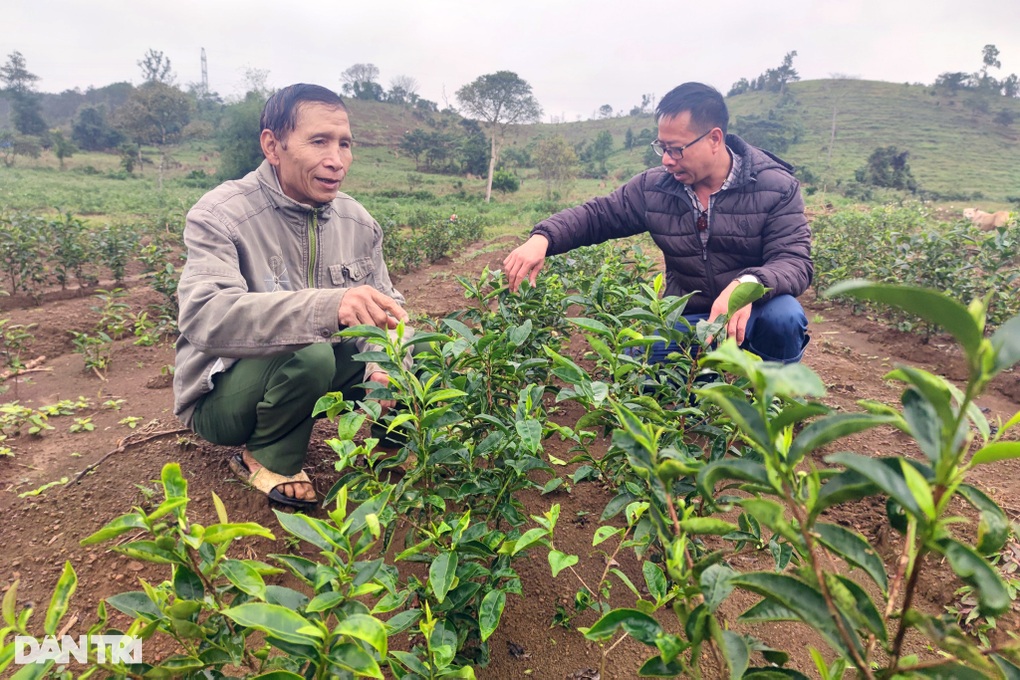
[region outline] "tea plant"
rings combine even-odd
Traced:
[[[994,434],[973,401],[996,374],[1020,361],[1020,316],[1007,321],[991,338],[983,338],[986,299],[967,308],[938,293],[922,289],[851,282],[832,288],[829,295],[850,295],[894,305],[947,328],[959,342],[969,363],[969,379],[963,391],[924,370],[903,367],[888,376],[905,383],[901,410],[865,401],[865,413],[836,413],[816,401],[825,388],[805,365],[771,365],[739,350],[731,339],[701,360],[701,364],[746,380],[747,391],[722,382],[695,390],[719,406],[740,431],[744,453],[710,461],[682,455],[662,444],[663,428],[642,420],[619,406],[622,426],[614,431],[614,444],[625,450],[632,469],[651,493],[648,514],[674,594],[673,606],[684,635],[669,634],[649,613],[658,607],[641,597],[635,609],[613,609],[584,632],[591,640],[604,641],[621,631],[657,649],[639,673],[699,676],[703,648],[736,677],[757,677],[765,669],[751,667],[749,659],[762,645],[730,630],[720,617],[719,606],[735,588],[762,596],[762,600],[739,616],[742,622],[798,621],[817,631],[837,657],[827,665],[816,655],[822,675],[834,678],[837,668],[852,667],[863,677],[1015,677],[1020,659],[1020,643],[984,645],[963,635],[952,621],[913,608],[920,575],[934,559],[943,560],[976,595],[978,613],[995,616],[1011,606],[1009,590],[987,558],[1002,548],[1009,528],[1004,513],[987,495],[964,481],[972,467],[1020,456],[1020,443],[1003,440],[1003,434],[1020,423],[1020,412]],[[904,538],[901,556],[891,577],[865,538],[850,530],[821,520],[823,511],[841,503],[877,495],[887,497],[888,521]],[[895,456],[873,458],[846,452],[825,456],[829,469],[817,466],[813,452],[849,435],[879,425],[893,425],[913,438],[927,460]],[[772,533],[775,571],[740,572],[728,558],[743,550],[764,548],[763,528]],[[951,498],[963,499],[981,518],[975,538],[968,542],[948,528],[959,519],[947,513]],[[903,642],[909,630],[927,640],[941,657],[926,662],[904,652]],[[876,602],[857,582],[839,573],[837,559],[861,569],[881,593]],[[698,494],[678,496],[677,481],[693,473]],[[739,525],[718,519],[711,514],[736,507],[742,512]],[[782,656],[768,651],[764,658],[779,662]]]

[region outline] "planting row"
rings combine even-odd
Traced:
[[[858,413],[834,412],[820,402],[825,386],[806,365],[766,365],[728,340],[698,358],[693,339],[725,334],[721,323],[685,326],[685,298],[661,297],[663,282],[643,255],[602,246],[551,259],[541,286],[510,295],[500,274],[485,271],[477,281],[460,280],[470,304],[459,313],[419,325],[412,343],[365,325],[342,331],[345,337],[366,337],[382,348],[359,356],[384,366],[392,380],[368,396],[395,399],[399,408],[383,417],[375,401],[353,404],[337,393],[322,398],[316,410],[336,422],[337,436],[329,440],[340,476],[316,517],[278,513],[279,528],[232,522],[216,497],[216,521],[204,527],[188,518],[188,485],[175,463],[162,470],[163,502],[153,510],[137,509],[113,520],[83,543],[106,543],[129,533],[135,536],[110,548],[136,560],[167,565],[166,580],[107,598],[95,616],[91,634],[106,632],[111,608],[130,616],[128,635],[172,637],[176,653],[140,664],[106,663],[109,672],[157,677],[224,677],[228,666],[244,668],[247,677],[284,678],[339,677],[470,678],[490,660],[489,640],[501,622],[507,599],[523,592],[516,566],[523,556],[547,558],[551,576],[577,582],[573,611],[550,612],[550,618],[588,620],[578,633],[600,645],[603,673],[618,642],[628,636],[648,646],[648,660],[623,674],[698,677],[709,667],[736,678],[807,678],[788,666],[789,654],[741,632],[741,623],[795,621],[814,630],[829,650],[812,650],[818,677],[839,678],[850,667],[862,677],[1018,677],[1020,650],[1015,644],[993,646],[964,634],[952,619],[913,608],[920,573],[943,559],[975,594],[980,615],[997,617],[1012,605],[1012,595],[993,563],[1010,536],[1007,517],[992,499],[965,481],[970,468],[1020,456],[1020,443],[1010,440],[1020,414],[993,429],[973,402],[993,376],[1020,361],[1020,316],[1008,320],[989,338],[984,338],[985,305],[966,307],[939,293],[878,284],[847,283],[829,292],[890,305],[942,326],[956,339],[968,361],[969,379],[963,390],[919,369],[898,368],[887,377],[905,385],[899,407],[863,401]],[[556,547],[557,495],[592,481],[616,490],[591,538],[606,559],[600,582],[585,581],[574,568],[583,558]],[[886,500],[888,530],[902,535],[901,555],[887,566],[858,532],[823,520],[825,510],[874,495]],[[0,671],[12,661],[11,633],[39,636],[59,630],[77,581],[72,565],[66,565],[40,629],[17,604],[16,585],[4,597]],[[920,457],[819,453],[852,434],[881,425],[897,427],[916,442]],[[315,559],[279,552],[245,560],[235,542],[258,549],[281,532],[318,550]],[[398,455],[389,456],[358,435],[371,420],[405,440]],[[720,606],[737,590],[759,595],[758,603],[731,619]],[[649,349],[666,338],[679,343],[665,366],[648,364]],[[963,527],[947,511],[953,498],[966,502],[980,521]],[[548,511],[528,517],[521,495],[536,490],[549,497]],[[936,653],[923,660],[904,653],[906,634],[924,639]],[[544,451],[549,436],[571,441],[573,457],[565,462]],[[762,295],[761,285],[743,283],[730,302],[734,309]],[[614,564],[629,553],[640,566],[641,587]],[[749,553],[768,557],[772,569],[744,571]],[[584,416],[568,423],[557,405],[577,401]],[[22,673],[33,678],[56,672],[53,662]],[[412,369],[400,360],[413,346],[418,352]],[[844,563],[859,569],[852,578],[833,566]],[[291,573],[293,588],[278,584],[283,571]]]

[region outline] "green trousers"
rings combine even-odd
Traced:
[[[195,408],[193,425],[195,432],[211,443],[230,446],[244,445],[258,462],[273,472],[290,476],[301,470],[306,455],[314,422],[311,414],[317,400],[329,391],[341,391],[347,400],[362,400],[366,390],[354,386],[364,382],[365,364],[352,358],[359,351],[352,339],[334,343],[316,343],[294,352],[265,358],[239,360],[226,372],[214,375],[214,390],[200,400]]]

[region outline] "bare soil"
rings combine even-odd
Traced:
[[[68,617],[78,622],[66,632],[74,636],[89,626],[99,599],[137,587],[138,578],[160,581],[168,577],[163,568],[128,559],[99,546],[83,548],[78,542],[133,506],[148,504],[164,463],[178,461],[190,484],[189,516],[205,525],[216,520],[210,492],[221,497],[232,519],[277,526],[265,498],[234,480],[226,462],[236,449],[214,446],[182,432],[172,412],[172,394],[166,368],[173,363],[173,346],[135,347],[129,338],[118,342],[105,381],[84,370],[81,357],[73,353],[69,330],[87,330],[98,320],[93,298],[55,291],[38,304],[15,298],[0,298],[0,310],[15,323],[34,324],[35,341],[23,358],[45,355],[44,370],[30,374],[0,398],[35,407],[84,396],[93,405],[75,417],[92,416],[94,431],[70,433],[73,416],[50,419],[55,429],[35,438],[26,434],[7,440],[15,454],[0,461],[0,591],[19,579],[19,604],[30,602],[43,611],[65,561],[72,562],[80,581]],[[854,411],[859,398],[896,403],[901,390],[882,377],[897,364],[917,365],[955,380],[963,379],[963,362],[948,340],[936,337],[927,344],[807,294],[804,299],[811,325],[812,340],[804,360],[827,384],[829,406]],[[600,652],[574,629],[552,624],[557,604],[569,607],[580,584],[567,572],[552,580],[543,554],[518,562],[525,596],[509,598],[501,626],[492,638],[492,664],[476,672],[480,678],[597,678]],[[411,311],[439,317],[464,306],[463,292],[454,275],[476,277],[485,265],[497,269],[513,243],[508,239],[468,249],[456,258],[396,279]],[[597,582],[606,558],[590,545],[599,515],[612,494],[593,483],[580,483],[570,491],[524,497],[530,514],[540,514],[554,502],[562,505],[557,548],[582,556],[576,571],[587,581]],[[826,518],[863,533],[887,560],[891,572],[899,537],[886,534],[883,503],[863,502],[834,508]],[[1020,461],[1009,461],[976,469],[972,481],[999,502],[1013,520],[1020,519]],[[756,625],[745,629],[773,646],[792,653],[792,666],[814,676],[807,646],[825,650],[825,644],[799,625]],[[1012,371],[1000,376],[979,402],[992,420],[1005,420],[1020,408],[1020,375]],[[907,438],[892,430],[875,430],[843,440],[840,449],[875,455],[917,453]],[[332,452],[321,442],[335,434],[327,421],[317,425],[306,467],[321,494],[337,479]],[[945,566],[932,563],[922,583],[920,608],[937,613],[953,600],[957,584]],[[629,639],[611,652],[601,678],[632,678],[650,650]],[[77,483],[53,487],[38,495],[18,497],[47,483],[75,476],[126,442],[153,437],[111,454]],[[283,543],[259,539],[236,547],[252,556],[289,550]],[[156,298],[143,282],[134,282],[125,301],[136,311]],[[723,607],[732,619],[756,600],[749,595],[733,596]],[[620,554],[620,567],[640,584],[640,565]],[[613,591],[614,605],[630,606],[626,590],[618,584]],[[563,444],[549,440],[545,448],[556,456],[567,457]],[[1016,612],[1000,620],[1000,629],[1017,629]],[[573,618],[572,626],[591,625],[595,615],[588,613]],[[129,416],[142,419],[134,431],[118,421]],[[107,400],[121,400],[119,410],[101,407]],[[769,560],[739,566],[768,568]]]

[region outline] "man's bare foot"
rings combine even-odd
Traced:
[[[311,483],[305,482],[294,482],[280,485],[278,488],[283,495],[288,497],[306,501],[316,501],[315,492]],[[254,459],[246,448],[242,454],[242,458],[252,475],[258,470],[264,467]]]

